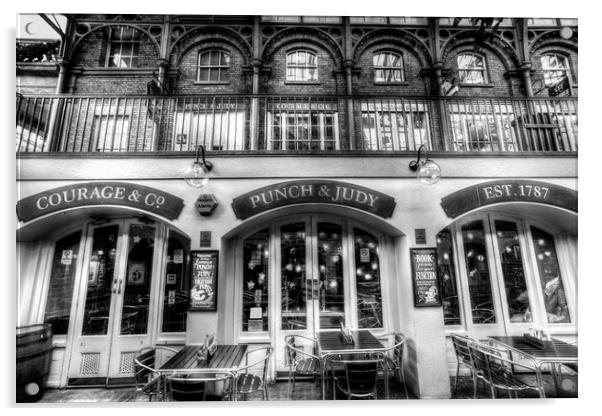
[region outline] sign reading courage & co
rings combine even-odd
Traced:
[[[392,197],[377,191],[346,182],[319,180],[301,180],[284,182],[257,189],[235,198],[232,203],[232,207],[237,218],[244,219],[268,210],[288,205],[306,203],[323,203],[350,206],[386,218],[390,218],[395,207],[395,201]]]
[[[178,217],[183,207],[183,200],[171,194],[152,188],[136,184],[120,182],[91,182],[64,186],[33,195],[17,202],[17,216],[20,221],[27,221],[44,215],[72,208],[90,205],[113,205],[126,206],[153,213],[168,219],[172,220]]]

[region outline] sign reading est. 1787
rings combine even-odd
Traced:
[[[453,218],[474,209],[487,205],[505,202],[527,202],[538,203],[555,206],[576,212],[578,208],[578,202],[577,191],[561,186],[545,182],[524,180],[497,180],[483,183],[468,187],[442,198],[441,204],[448,217]]]
[[[366,211],[385,218],[390,218],[395,206],[395,199],[375,190],[349,183],[337,181],[317,180],[301,180],[279,183],[257,189],[235,198],[231,204],[237,218],[244,219],[268,210],[288,205],[306,203],[321,203],[343,205]]]
[[[112,205],[125,206],[150,212],[168,219],[172,220],[178,217],[183,207],[183,199],[157,189],[136,184],[121,182],[91,182],[64,186],[33,195],[18,201],[17,206],[17,215],[20,221],[27,221],[48,214],[76,207],[98,205]]]

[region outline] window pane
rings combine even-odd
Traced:
[[[186,327],[187,313],[189,302],[189,279],[187,274],[189,258],[190,244],[190,240],[186,237],[170,229],[169,234],[167,253],[163,306],[162,332],[186,332]]]
[[[446,228],[436,236],[437,249],[438,274],[441,284],[441,297],[442,301],[445,325],[460,325],[461,321],[460,308],[457,283],[454,264],[454,254],[453,250],[452,237],[450,229]]]
[[[101,228],[97,228],[94,233],[92,251],[88,266],[88,282],[84,318],[83,322],[82,335],[107,335],[109,315],[109,310],[111,299],[111,288],[113,284],[113,278],[115,262],[118,226],[114,225]]]
[[[211,66],[215,66],[219,65],[219,58],[220,52],[218,51],[211,51],[210,54],[210,62]]]
[[[378,241],[375,236],[360,229],[354,228],[354,246],[356,273],[356,282],[358,309],[358,328],[379,328],[383,326],[382,319],[382,300],[380,278],[380,265],[378,245]]]
[[[129,235],[127,273],[123,283],[124,289],[124,297],[122,310],[121,327],[121,334],[146,334],[147,330],[152,274],[155,228],[151,226],[136,224],[131,224],[129,231]]]
[[[269,249],[269,237],[268,230],[264,229],[244,240],[243,254],[245,267],[243,275],[244,282],[243,293],[242,318],[242,330],[252,332],[268,331],[269,310],[268,305]]]
[[[219,71],[216,69],[211,69],[209,72],[209,80],[212,81],[219,81]]]
[[[207,68],[202,68],[200,69],[199,70],[199,81],[209,81],[209,71],[211,71]]]
[[[472,319],[475,324],[496,323],[492,294],[490,274],[488,266],[486,245],[485,240],[485,235],[482,221],[478,220],[462,226],[462,235],[466,267],[472,313]]]
[[[344,322],[345,311],[343,275],[342,240],[342,229],[340,225],[320,222],[317,224],[318,242],[318,261],[320,284],[320,297],[319,302],[320,308],[320,328],[339,328],[340,322]]]
[[[200,55],[200,61],[199,59],[200,65],[206,66],[209,65],[210,61],[210,52],[205,52]]]
[[[53,335],[66,335],[68,330],[73,294],[74,277],[78,264],[78,260],[81,232],[78,231],[67,236],[56,242],[45,313],[44,323],[51,323]]]
[[[306,285],[305,260],[306,260],[305,237],[305,223],[296,223],[281,227],[281,270],[282,304],[281,310],[282,316],[282,329],[307,329],[306,299],[305,295]]]
[[[505,221],[495,221],[496,233],[506,294],[506,299],[508,306],[510,322],[531,322],[532,318],[531,309],[529,303],[529,296],[526,284],[518,232],[516,223]]]
[[[542,288],[544,301],[548,323],[570,323],[570,319],[565,291],[564,290],[553,236],[535,227],[531,227],[531,230]]]
[[[375,81],[380,82],[384,82],[385,80],[385,71],[381,69],[376,69],[375,72]]]

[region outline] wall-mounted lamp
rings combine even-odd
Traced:
[[[194,162],[186,169],[185,174],[185,180],[187,184],[193,187],[201,188],[207,185],[209,181],[209,176],[211,171],[213,167],[212,163],[205,160],[205,151],[204,146],[198,144],[196,151],[196,158]],[[201,154],[202,161],[199,161],[199,150]]]
[[[409,167],[411,171],[416,172],[416,176],[418,180],[425,184],[429,185],[438,182],[441,176],[441,169],[438,164],[428,158],[426,147],[422,145],[418,148],[417,160],[409,162]],[[424,149],[424,157],[421,162],[421,153]]]

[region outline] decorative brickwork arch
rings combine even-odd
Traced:
[[[293,42],[305,42],[316,46],[325,49],[334,60],[337,67],[341,67],[344,60],[341,48],[333,38],[327,33],[319,29],[306,27],[293,27],[278,31],[271,36],[263,46],[261,55],[263,62],[270,62],[274,53],[286,45]]]
[[[482,49],[490,51],[500,59],[506,71],[514,70],[520,66],[520,59],[518,54],[514,47],[496,34],[493,34],[491,39],[482,43]],[[475,43],[478,41],[475,30],[464,30],[455,33],[441,45],[441,55],[444,62],[447,60],[450,54],[461,49],[468,47],[474,48]]]
[[[76,29],[70,50],[66,58],[71,61],[78,52],[80,47],[87,38],[99,31],[116,27],[129,27],[139,32],[149,40],[153,44],[158,59],[160,56],[160,34],[154,34],[150,31],[158,27],[157,25],[140,25],[117,20],[106,24],[101,24],[97,26],[93,26],[86,24],[79,24]]]
[[[576,54],[578,51],[578,43],[575,35],[570,39],[563,39],[558,36],[558,29],[547,31],[542,33],[537,36],[533,40],[529,45],[529,56],[538,52],[545,48],[554,48],[559,47],[568,49],[572,52]]]
[[[354,62],[357,62],[364,52],[371,47],[380,44],[392,44],[401,48],[405,51],[414,55],[418,60],[423,68],[432,66],[432,56],[428,47],[418,38],[411,32],[399,29],[381,29],[369,32],[362,37],[354,47],[353,56]]]
[[[235,31],[225,27],[210,26],[194,28],[178,35],[171,45],[169,53],[170,61],[174,67],[178,66],[182,58],[190,49],[206,43],[218,43],[227,44],[234,48],[240,53],[244,60],[247,66],[250,62],[252,54],[250,45]],[[172,37],[178,32],[172,32]]]

